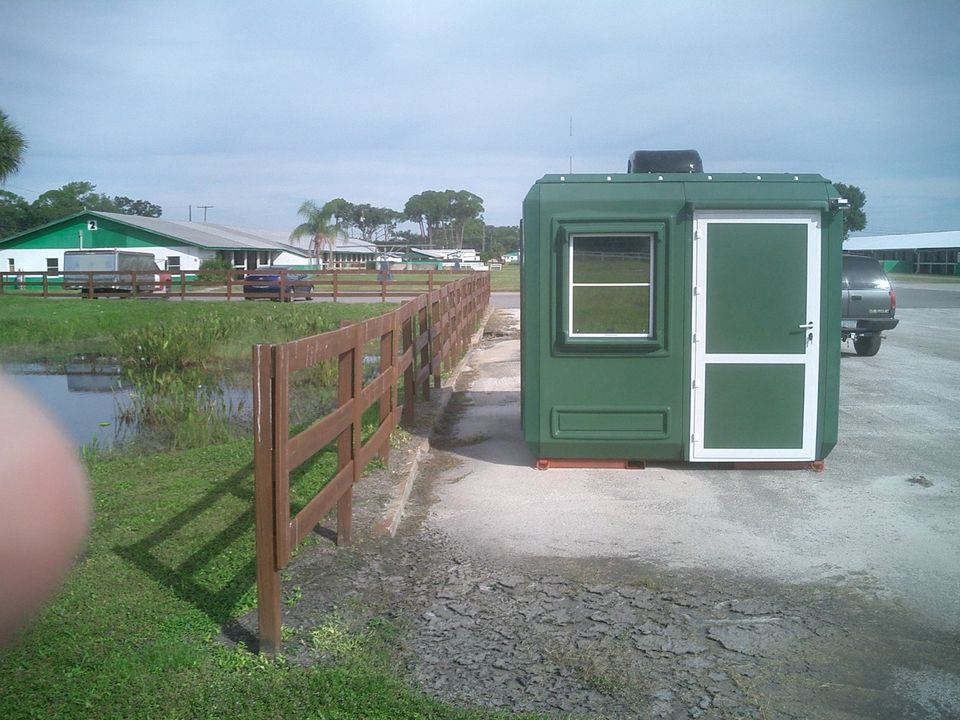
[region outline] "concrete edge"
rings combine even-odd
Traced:
[[[398,487],[398,492],[389,505],[383,517],[376,527],[379,532],[395,536],[412,489],[415,477],[418,473],[421,460],[430,452],[430,432],[421,440],[416,449],[408,472]],[[489,303],[477,331],[472,335],[469,348],[440,389],[443,394],[441,398],[437,418],[441,418],[453,393],[452,391],[463,369],[483,335],[486,325],[496,308]]]

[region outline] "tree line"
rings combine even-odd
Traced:
[[[125,196],[110,196],[96,192],[96,186],[88,181],[74,181],[57,189],[46,191],[30,204],[21,196],[5,190],[0,190],[0,238],[5,237],[67,217],[85,210],[90,210],[160,218],[162,211],[160,206],[145,200],[135,200]]]
[[[317,258],[334,247],[338,236],[357,237],[376,244],[417,244],[434,247],[462,249],[466,246],[473,247],[486,256],[497,255],[519,248],[519,228],[515,226],[491,226],[483,223],[483,199],[467,190],[427,190],[413,196],[406,202],[402,211],[365,204],[356,204],[339,197],[322,204],[309,199],[301,204],[298,214],[302,221],[290,234],[291,242],[306,239]],[[399,230],[397,226],[402,222],[413,223],[419,231]]]

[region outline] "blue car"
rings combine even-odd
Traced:
[[[243,292],[245,300],[263,299],[280,300],[281,276],[285,278],[284,299],[290,301],[297,299],[311,300],[314,287],[307,274],[296,272],[287,272],[282,274],[279,268],[261,268],[245,275]]]

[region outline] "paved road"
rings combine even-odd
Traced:
[[[960,283],[941,283],[901,282],[895,284],[898,304],[898,308],[960,308]]]
[[[491,303],[494,307],[508,309],[520,309],[520,292],[496,292],[491,294]]]

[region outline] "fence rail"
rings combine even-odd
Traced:
[[[429,400],[431,380],[439,388],[442,370],[449,369],[468,348],[470,338],[489,301],[490,286],[489,273],[474,273],[410,300],[393,312],[322,334],[282,344],[257,344],[253,350],[254,439],[256,547],[259,634],[261,652],[279,652],[281,640],[281,571],[288,563],[292,552],[330,510],[336,506],[337,545],[350,542],[352,517],[352,489],[368,463],[378,456],[388,461],[390,436],[401,420],[409,425],[414,419],[417,395]],[[338,402],[336,408],[291,438],[289,416],[290,374],[335,359],[338,371]],[[290,511],[290,473],[335,441],[337,445],[337,469],[322,490],[294,515]],[[379,342],[380,363],[377,375],[363,384],[363,350],[370,342]],[[378,405],[378,428],[365,439],[361,435],[361,420],[366,410]]]
[[[334,301],[351,298],[377,298],[383,301],[412,297],[431,292],[445,284],[470,274],[473,270],[394,270],[387,272],[363,269],[308,270],[277,268],[275,273],[262,269],[249,271],[178,271],[155,274],[138,271],[0,271],[0,294],[14,294],[25,297],[78,297],[223,298],[230,300],[242,298],[284,301],[299,299],[328,298]],[[276,279],[264,280],[264,276],[274,274]]]

